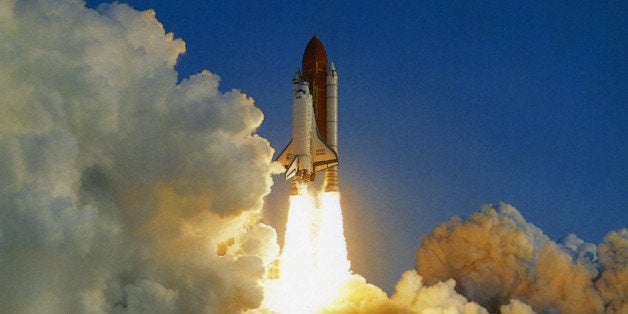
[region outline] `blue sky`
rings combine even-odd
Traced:
[[[466,217],[484,205],[503,201],[516,207],[524,217],[557,242],[571,232],[588,242],[599,243],[608,231],[628,226],[628,169],[626,132],[628,127],[628,3],[595,1],[538,3],[508,1],[494,2],[444,2],[400,1],[382,4],[349,1],[291,2],[267,1],[127,1],[134,9],[154,9],[165,29],[186,42],[187,52],[180,57],[177,67],[181,80],[206,68],[222,77],[221,90],[239,89],[254,98],[266,117],[259,131],[279,152],[291,138],[291,78],[299,64],[306,44],[314,34],[318,35],[339,72],[339,145],[342,199],[349,253],[355,271],[389,291],[404,270],[414,267],[414,251],[433,227],[455,215]],[[288,186],[278,175],[266,209],[285,217]],[[269,217],[281,232],[281,218]],[[87,5],[95,8],[100,1],[89,0]]]

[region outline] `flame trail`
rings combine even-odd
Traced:
[[[267,295],[265,299],[265,307],[283,313],[314,313],[320,310],[337,296],[341,285],[350,278],[350,263],[347,257],[346,243],[344,238],[342,216],[338,192],[325,192],[322,196],[317,207],[315,198],[308,194],[290,196],[290,206],[283,251],[280,260],[280,279],[267,282]]]
[[[315,260],[317,264],[316,270],[320,271],[319,275],[325,283],[336,289],[350,276],[350,263],[347,257],[346,240],[345,242],[344,234],[342,213],[340,205],[340,196],[339,192],[325,192],[322,196],[322,203],[319,212],[321,216],[316,253]]]

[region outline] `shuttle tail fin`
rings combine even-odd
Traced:
[[[285,175],[285,179],[287,180],[293,177],[297,174],[298,170],[299,161],[299,157],[298,155],[293,158],[291,163],[287,166],[286,174]]]

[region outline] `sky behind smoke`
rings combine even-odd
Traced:
[[[289,129],[289,105],[263,106],[245,93],[230,86],[246,86],[248,79],[231,75],[226,89],[217,74],[200,63],[191,73],[178,71],[198,52],[159,22],[160,11],[138,11],[126,4],[105,4],[90,10],[79,0],[11,1],[0,2],[0,107],[0,260],[0,308],[13,313],[159,313],[182,312],[236,313],[258,307],[264,298],[262,280],[279,252],[277,230],[260,222],[264,198],[270,192],[277,166],[271,163],[274,145],[256,133],[264,121],[281,106],[283,113],[282,132]],[[465,207],[432,212],[436,199],[417,202],[413,192],[401,199],[391,186],[367,197],[356,166],[370,165],[381,153],[359,156],[366,144],[357,139],[347,150],[344,182],[348,246],[357,250],[354,271],[368,270],[366,278],[388,283],[399,281],[392,297],[357,274],[347,285],[346,293],[328,307],[328,312],[375,312],[387,308],[401,313],[434,309],[483,314],[483,308],[504,313],[609,309],[619,313],[626,310],[628,236],[625,225],[625,187],[617,185],[626,174],[622,167],[601,183],[595,180],[607,172],[590,168],[573,176],[586,176],[592,186],[608,185],[601,195],[616,193],[596,216],[603,227],[572,221],[576,228],[592,228],[607,238],[598,246],[573,234],[558,245],[512,206],[501,204],[470,215],[480,202],[464,190]],[[599,131],[611,145],[623,134],[625,112],[611,100],[597,114],[611,125]],[[554,202],[530,215],[535,224],[558,218],[570,219],[568,202],[558,208]],[[602,160],[602,168],[615,166],[625,159],[625,146],[618,145]],[[391,178],[383,173],[397,166],[372,167],[368,182],[378,186]],[[248,67],[249,58],[237,63],[212,57],[212,63],[236,71]],[[295,58],[276,57],[298,65],[302,46],[312,34],[295,41]],[[339,35],[331,36],[327,50],[342,55]],[[613,83],[605,87],[624,86],[625,79],[616,74],[626,68],[618,61]],[[453,209],[469,219],[454,218],[441,225],[434,225],[450,217]],[[282,67],[287,88],[294,69]],[[278,185],[275,194],[287,199],[286,185]],[[585,205],[572,215],[592,217]],[[554,193],[554,180],[539,183]],[[470,181],[448,187],[454,194]],[[346,79],[350,87],[361,74],[355,73]],[[269,76],[263,80],[280,87],[279,80]],[[415,217],[402,223],[411,206]],[[597,153],[580,157],[588,160],[597,161]],[[451,133],[440,140],[454,145]],[[266,207],[282,204],[270,197]],[[611,87],[609,94],[621,96],[622,91]],[[347,139],[358,131],[346,127]],[[413,191],[427,183],[413,182]],[[588,191],[578,184],[573,191]],[[404,176],[397,184],[409,185]],[[346,70],[356,60],[346,60]],[[544,169],[552,165],[537,160]],[[499,195],[492,189],[485,197]],[[254,45],[242,51],[258,51]],[[481,191],[483,185],[467,187]],[[357,130],[369,131],[352,122]],[[418,245],[417,265],[413,257]],[[523,209],[532,203],[521,201]],[[396,254],[383,254],[394,248]],[[598,137],[587,137],[587,144]]]

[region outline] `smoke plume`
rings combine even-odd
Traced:
[[[264,116],[249,97],[236,90],[219,92],[219,76],[205,71],[177,83],[178,75],[174,68],[178,56],[186,50],[184,42],[165,32],[152,11],[139,12],[124,4],[101,5],[97,10],[87,9],[80,0],[10,1],[0,2],[0,108],[0,283],[0,308],[7,313],[156,313],[189,312],[234,313],[259,306],[264,294],[259,282],[278,251],[274,229],[258,223],[263,196],[270,192],[273,150],[266,140],[254,134]]]
[[[390,298],[379,288],[366,282],[364,278],[355,274],[346,284],[338,298],[321,313],[396,313],[400,314],[421,313],[451,313],[482,314],[489,313],[475,302],[470,302],[463,296],[457,293],[454,289],[455,282],[451,280],[440,282],[431,286],[425,286],[422,279],[415,270],[409,270],[404,273],[395,288],[395,293]]]
[[[219,91],[220,77],[206,70],[178,82],[178,74],[174,69],[178,56],[185,52],[185,42],[166,32],[151,10],[140,12],[123,3],[104,4],[92,11],[80,0],[0,0],[0,241],[0,312],[14,313],[263,313],[264,282],[276,275],[279,248],[275,229],[260,222],[263,197],[269,193],[276,167],[271,161],[274,152],[267,140],[255,134],[264,117],[251,98],[237,90]],[[324,307],[323,313],[602,313],[628,313],[628,229],[611,232],[599,247],[570,235],[560,245],[552,241],[507,204],[484,208],[464,221],[458,217],[436,227],[417,250],[417,269],[404,272],[391,297],[359,275],[352,275],[333,302]]]
[[[626,266],[628,242],[628,230],[624,229],[618,232],[611,232],[600,246],[598,260],[595,245],[586,243],[573,235],[568,236],[562,246],[552,241],[539,229],[526,221],[514,207],[505,203],[492,207],[487,206],[464,221],[456,217],[436,227],[432,233],[424,239],[416,254],[417,269],[429,285],[452,278],[456,281],[456,291],[494,312],[515,299],[526,303],[536,312],[547,313],[622,313],[628,310],[628,304],[625,297],[628,286],[628,270]]]

